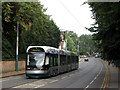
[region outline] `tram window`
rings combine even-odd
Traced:
[[[73,55],[71,58],[71,63],[73,63]]]
[[[46,60],[45,65],[48,65],[49,63],[49,58],[50,57],[46,56]]]
[[[57,66],[57,58],[55,54],[53,57],[54,62],[54,66]]]
[[[75,56],[73,56],[73,63],[75,63]]]
[[[53,59],[54,59],[54,67],[56,63],[55,59],[55,55]]]
[[[72,62],[72,56],[70,56],[70,65]]]
[[[64,65],[64,56],[62,56],[62,65]]]
[[[66,55],[64,55],[64,64],[66,64]]]
[[[59,57],[55,56],[55,66],[58,66],[58,58]]]
[[[60,65],[62,65],[62,55],[60,55]]]
[[[76,61],[78,64],[78,56],[76,56]]]
[[[73,56],[73,63],[75,63],[75,56]]]
[[[64,56],[62,54],[60,57],[60,65],[63,65],[64,61]]]
[[[64,65],[64,56],[62,56],[62,65]]]
[[[69,65],[70,63],[70,57],[69,55],[67,59],[68,63]]]
[[[77,62],[77,58],[78,57],[74,56],[75,60],[74,59],[75,64]]]
[[[51,66],[53,66],[53,58],[54,57],[50,56],[50,61],[49,59],[50,65]]]

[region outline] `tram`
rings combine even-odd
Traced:
[[[68,72],[72,70],[78,69],[78,57],[77,53],[64,50],[61,50],[53,47],[45,46],[29,46],[27,49],[26,54],[27,52],[26,67],[26,78],[34,78],[47,77],[57,75],[61,73]]]

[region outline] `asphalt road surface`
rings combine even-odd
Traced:
[[[5,77],[2,81],[2,88],[81,88],[85,89],[90,88],[105,88],[107,86],[108,82],[107,82],[109,74],[107,67],[103,62],[104,61],[102,61],[98,58],[91,57],[88,62],[83,60],[79,62],[79,68],[80,69],[76,70],[66,73],[62,74],[52,77],[48,78],[36,79],[26,79],[25,75],[14,76],[6,78]]]

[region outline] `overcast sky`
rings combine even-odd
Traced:
[[[79,36],[83,34],[92,34],[89,31],[84,28],[85,27],[90,27],[90,25],[94,23],[94,20],[90,17],[92,16],[92,12],[90,10],[92,9],[90,9],[88,4],[82,5],[86,0],[40,0],[41,4],[43,4],[45,9],[46,7],[47,9],[46,14],[51,15],[52,15],[51,17],[59,28],[64,31],[65,30],[73,31]]]

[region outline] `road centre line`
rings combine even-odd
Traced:
[[[103,68],[103,66],[102,66],[99,72],[93,80],[86,86],[84,90],[86,90],[88,87],[89,89],[89,87],[97,78],[100,74]]]
[[[93,79],[96,80],[98,78],[96,77]]]
[[[91,84],[95,81],[93,80],[89,83]]]
[[[89,85],[87,85],[87,87],[85,89],[89,88]]]

